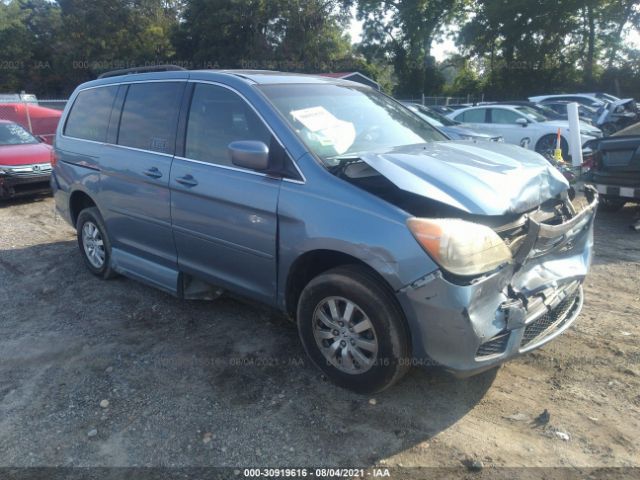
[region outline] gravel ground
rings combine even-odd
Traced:
[[[640,466],[640,233],[628,229],[636,210],[598,214],[594,266],[586,284],[586,305],[579,321],[565,334],[540,350],[510,362],[499,370],[460,381],[438,370],[413,369],[396,387],[369,399],[332,386],[306,359],[293,326],[265,308],[223,296],[215,302],[182,301],[124,277],[104,282],[92,276],[82,264],[71,227],[54,216],[51,197],[5,203],[0,210],[0,466],[373,466],[490,466],[601,467]],[[547,409],[547,423],[534,420]]]

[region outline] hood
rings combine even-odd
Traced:
[[[51,160],[52,147],[46,144],[40,143],[33,144],[11,145],[0,145],[0,166],[13,166],[34,164],[43,163],[49,163]]]
[[[568,184],[560,172],[539,154],[514,145],[490,142],[476,143],[472,141],[447,141],[402,147],[383,153],[367,153],[360,155],[361,159],[401,189],[451,206],[471,214],[496,215],[525,212],[568,189]]]
[[[482,139],[492,139],[491,135],[484,133],[478,132],[464,127],[458,126],[444,126],[439,128],[454,139],[461,139],[466,137],[470,137]]]

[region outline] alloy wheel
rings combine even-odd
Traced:
[[[316,343],[326,360],[342,372],[350,374],[360,374],[369,370],[376,361],[378,349],[378,340],[372,322],[362,309],[353,302],[343,297],[332,296],[324,299],[318,303],[313,316],[313,332]]]
[[[91,265],[97,269],[99,269],[103,267],[105,261],[106,255],[104,244],[100,231],[96,225],[91,220],[84,223],[82,230],[82,242],[85,254]]]

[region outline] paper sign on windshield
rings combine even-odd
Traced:
[[[317,106],[298,110],[291,111],[291,115],[309,130],[318,136],[320,141],[325,141],[331,144],[338,154],[343,154],[354,142],[356,135],[355,129],[352,123],[338,119],[331,113],[321,106]]]

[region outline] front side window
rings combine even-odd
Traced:
[[[439,126],[455,126],[458,122],[454,121],[438,112],[427,107],[423,106],[418,106],[417,110],[428,117],[434,121],[438,122]]]
[[[515,124],[518,119],[523,117],[522,116],[510,110],[504,109],[491,109],[491,123],[498,124]]]
[[[129,85],[122,112],[117,144],[125,146],[164,153],[173,154],[175,143],[175,134],[177,126],[177,121],[184,83],[178,82],[150,82]]]
[[[533,109],[529,107],[525,106],[520,106],[515,108],[523,114],[530,120],[538,122],[543,122],[547,120],[547,118],[537,112]]]
[[[65,126],[64,133],[66,136],[88,140],[103,142],[106,140],[111,113],[118,87],[116,86],[108,86],[88,89],[80,92],[76,98],[70,112]]]
[[[262,121],[252,109],[240,96],[226,88],[207,84],[197,84],[194,91],[188,118],[184,155],[188,158],[226,166],[232,166],[228,153],[228,146],[231,142],[243,140],[261,141],[269,147],[271,135],[269,131]]]
[[[20,125],[13,123],[0,123],[0,146],[13,145],[34,144],[39,143],[37,139],[22,127]]]
[[[401,146],[418,144],[447,139],[442,134],[398,103],[378,92],[365,87],[324,84],[284,84],[282,85],[264,85],[259,87],[275,107],[286,119],[297,134],[310,150],[316,154],[328,167],[340,163],[343,158],[352,158],[368,151],[382,151]]]

